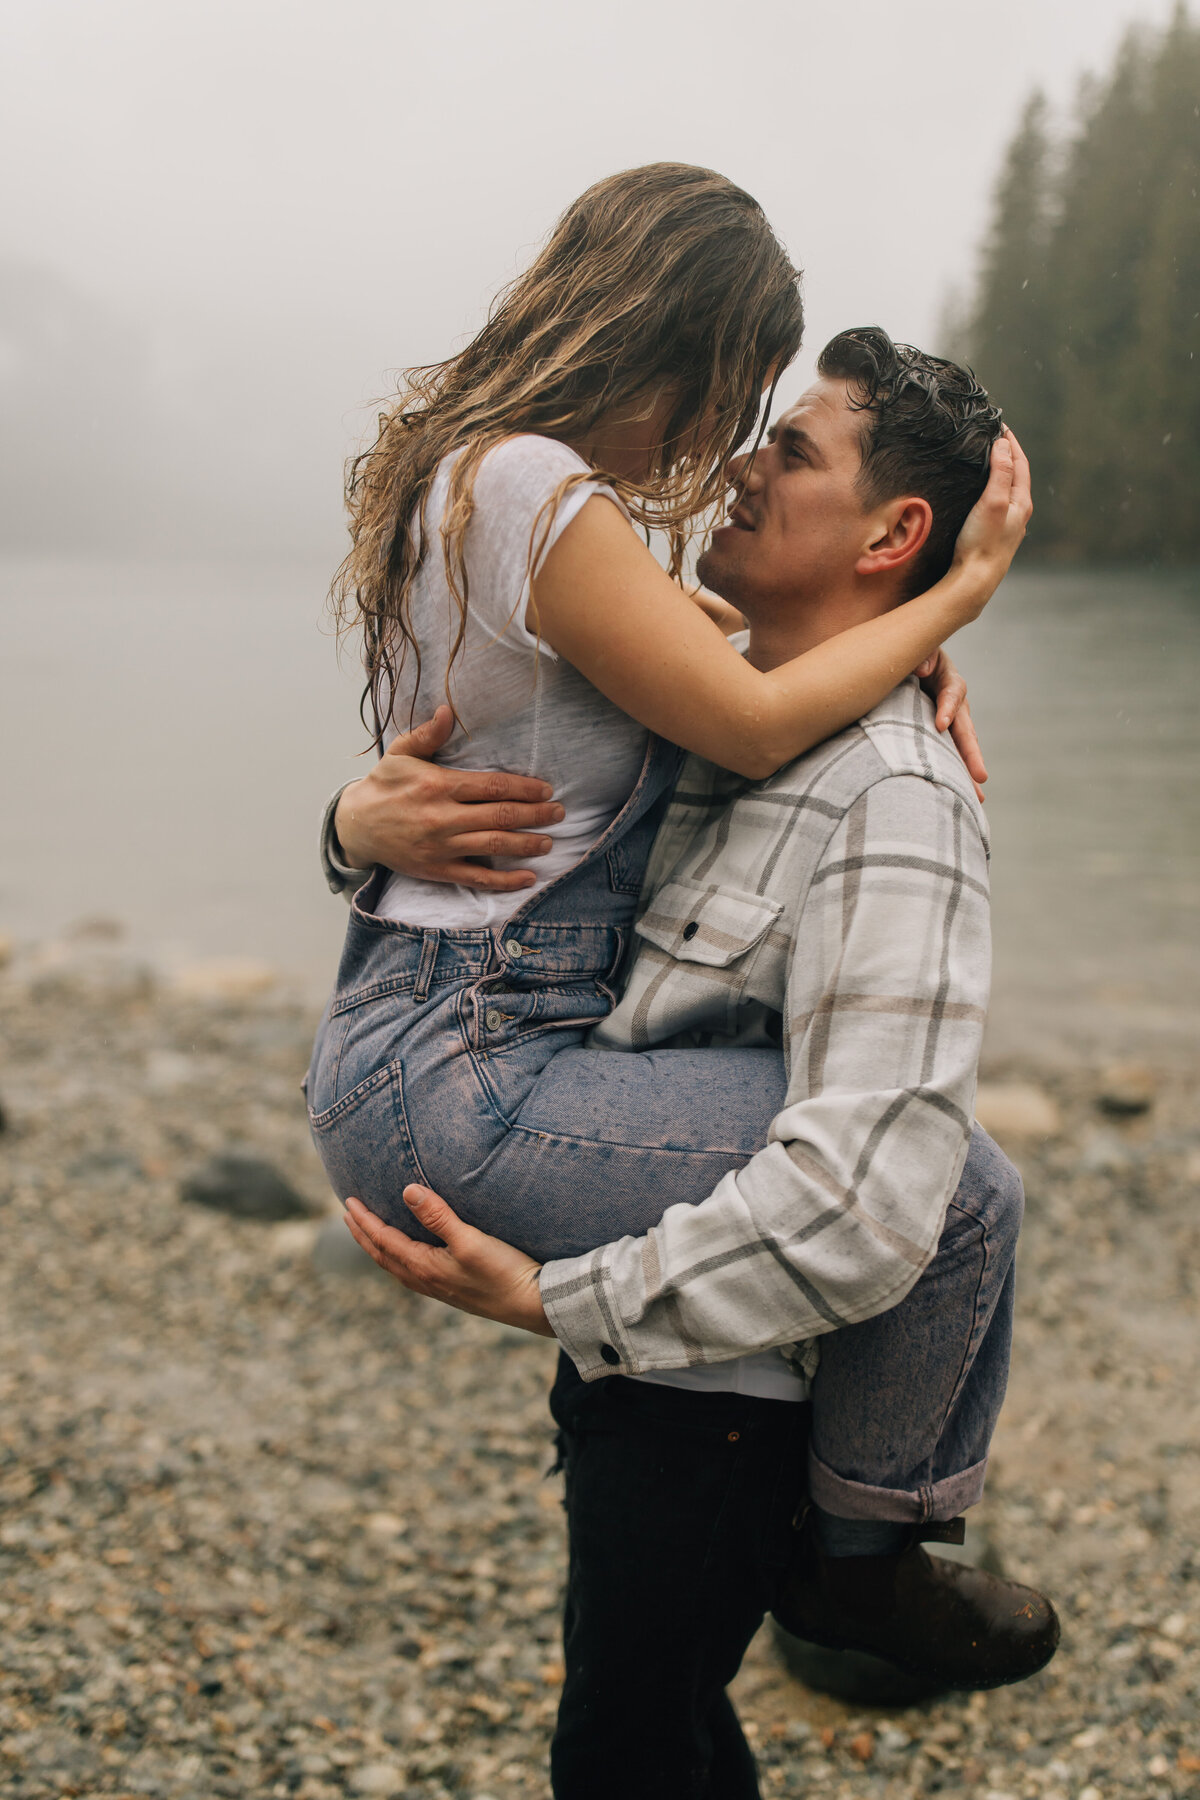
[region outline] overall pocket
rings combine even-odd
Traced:
[[[340,1099],[321,1111],[308,1110],[313,1139],[332,1187],[342,1201],[353,1194],[387,1223],[412,1232],[413,1220],[402,1200],[403,1188],[411,1182],[428,1183],[414,1148],[405,1106],[402,1064],[395,1060],[369,1075]]]

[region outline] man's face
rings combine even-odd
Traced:
[[[734,458],[728,467],[732,483],[741,490],[724,526],[716,530],[696,566],[701,581],[751,617],[778,601],[821,596],[848,582],[867,543],[869,514],[855,485],[860,468],[864,414],[851,406],[847,382],[823,377],[805,392],[772,429],[750,466],[748,457]]]

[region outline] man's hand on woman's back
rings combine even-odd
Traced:
[[[552,788],[541,780],[498,772],[474,772],[440,766],[430,760],[453,733],[453,715],[445,704],[427,722],[396,738],[368,774],[342,791],[335,815],[336,834],[348,865],[366,869],[378,864],[413,877],[501,893],[530,887],[537,878],[530,869],[492,870],[471,859],[481,857],[537,858],[549,850],[552,840],[538,831],[563,819],[563,808],[552,799]]]
[[[470,858],[491,857],[534,859],[547,853],[553,841],[539,832],[563,818],[563,807],[553,800],[551,786],[537,779],[495,771],[469,771],[441,766],[431,760],[453,733],[453,715],[445,704],[429,720],[396,738],[366,776],[346,786],[338,801],[333,826],[347,866],[366,870],[378,864],[415,878],[495,892],[515,892],[532,886],[537,877],[531,869],[494,870]],[[982,782],[988,778],[966,701],[966,683],[943,650],[917,670],[937,706],[937,729],[950,731],[982,798]]]

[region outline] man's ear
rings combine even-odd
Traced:
[[[871,575],[894,571],[911,562],[927,541],[932,525],[932,509],[928,501],[918,497],[910,496],[892,501],[871,513],[867,540],[855,566],[856,574]]]

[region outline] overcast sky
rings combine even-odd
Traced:
[[[929,342],[948,287],[968,280],[998,163],[1028,90],[1038,82],[1065,105],[1084,70],[1105,68],[1127,23],[1166,18],[1172,0],[785,0],[613,0],[599,8],[537,0],[442,0],[5,0],[0,65],[0,144],[9,174],[0,203],[0,257],[59,273],[143,330],[154,381],[247,471],[254,465],[301,505],[335,517],[338,463],[389,367],[441,357],[475,327],[493,291],[520,266],[563,206],[591,181],[618,168],[665,157],[713,165],[751,189],[806,272],[810,352],[839,327],[878,320],[898,336]]]

